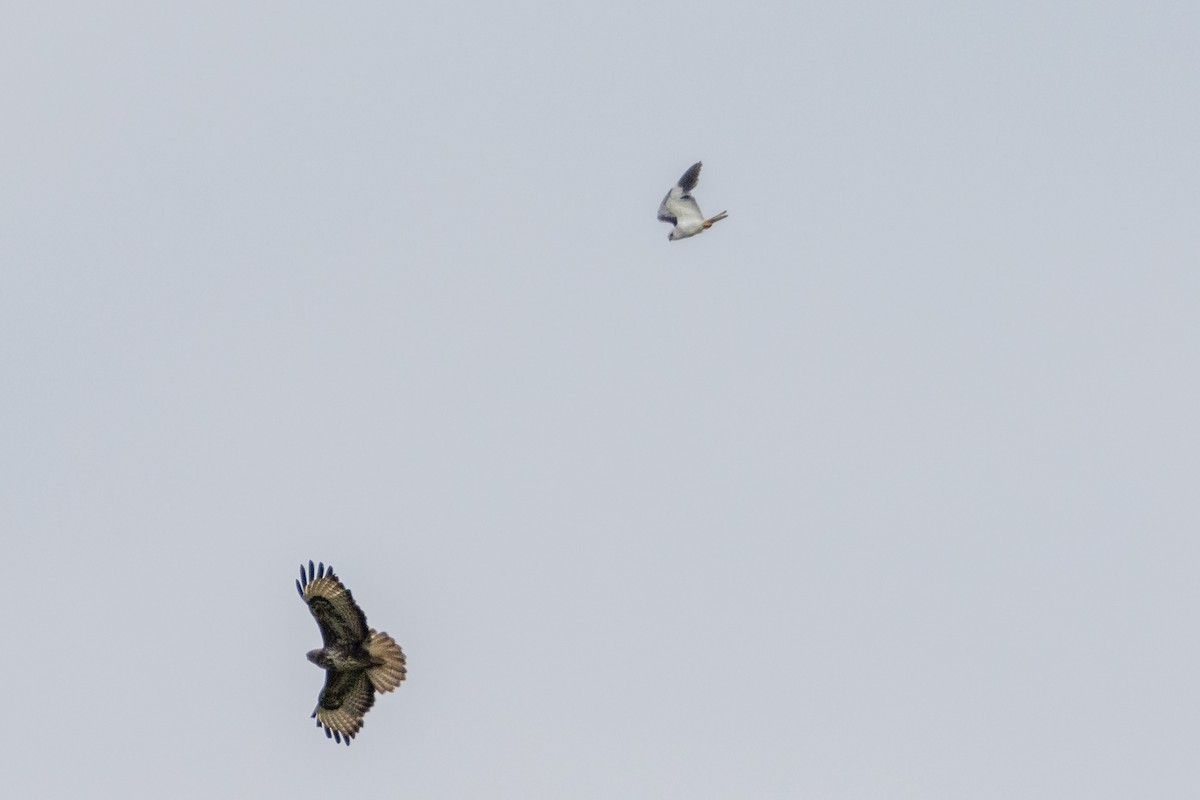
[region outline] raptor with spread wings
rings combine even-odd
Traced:
[[[671,240],[686,238],[696,235],[711,227],[714,223],[728,217],[727,212],[722,212],[709,219],[705,219],[696,201],[691,194],[698,182],[702,162],[697,162],[686,171],[675,186],[671,188],[660,205],[657,218],[674,226],[668,237]]]
[[[368,628],[365,615],[330,567],[320,564],[316,568],[311,560],[306,569],[302,564],[296,587],[301,597],[307,604],[321,631],[324,647],[307,653],[307,659],[326,670],[326,680],[312,715],[330,738],[348,744],[363,726],[363,717],[373,705],[375,692],[392,692],[406,677],[406,660],[403,651],[388,634]]]

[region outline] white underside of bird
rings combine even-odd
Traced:
[[[658,210],[658,220],[672,224],[673,228],[668,237],[671,241],[694,236],[709,228],[715,223],[727,217],[728,213],[724,211],[710,218],[704,217],[696,201],[690,193],[697,185],[702,162],[697,162],[685,172],[678,182],[665,196]]]

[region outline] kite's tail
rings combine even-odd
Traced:
[[[728,211],[724,211],[704,221],[703,226],[706,229],[711,227],[715,223],[726,218],[728,215]]]
[[[375,690],[382,693],[391,692],[406,678],[406,658],[401,648],[388,634],[371,630],[366,647],[374,666],[368,668],[367,675]]]

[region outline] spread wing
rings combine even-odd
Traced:
[[[690,193],[698,183],[699,174],[702,166],[702,162],[696,162],[683,174],[678,182],[678,187],[682,189],[685,194]]]
[[[688,169],[673,188],[665,196],[658,211],[658,220],[676,225],[703,222],[703,216],[697,203],[690,194],[697,184],[702,163],[698,162]]]
[[[350,592],[335,575],[331,567],[327,568],[323,563],[316,569],[310,560],[307,572],[301,566],[301,577],[296,584],[301,597],[307,604],[321,631],[325,647],[349,644],[361,644],[366,640],[369,631],[364,613],[355,602]]]
[[[319,696],[318,704],[312,715],[317,721],[317,726],[324,728],[328,739],[333,737],[339,744],[344,739],[347,745],[362,727],[364,716],[374,703],[374,692],[366,671],[340,671],[329,668],[324,686]]]

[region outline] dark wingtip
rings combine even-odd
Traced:
[[[315,568],[314,563],[310,559],[308,567],[309,574],[308,579],[311,583],[315,576]]]
[[[685,193],[690,192],[697,185],[700,172],[702,166],[702,162],[698,161],[687,170],[680,179],[678,183]]]
[[[324,578],[326,570],[324,563],[320,562],[318,567],[317,576],[319,578]]]
[[[298,593],[303,600],[304,597],[304,592],[300,581],[298,579],[296,582],[296,586]]]

